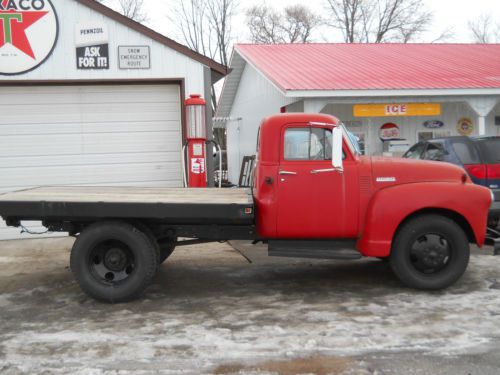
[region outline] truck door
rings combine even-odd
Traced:
[[[332,130],[327,127],[304,125],[291,125],[284,128],[281,141],[281,150],[278,180],[278,205],[277,234],[279,238],[355,238],[358,232],[358,217],[359,195],[357,162],[348,148],[344,139],[344,174],[332,170],[331,156]]]

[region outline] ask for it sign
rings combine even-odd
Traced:
[[[108,33],[106,25],[100,24],[80,24],[76,26],[75,35],[77,69],[82,70],[105,70],[109,69],[109,54]]]

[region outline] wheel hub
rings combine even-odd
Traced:
[[[127,264],[127,257],[123,250],[118,248],[112,248],[106,252],[104,259],[104,263],[107,268],[112,271],[118,272],[124,270]]]
[[[135,259],[129,248],[124,244],[116,240],[107,240],[109,241],[104,241],[95,247],[90,254],[89,263],[90,270],[95,279],[106,284],[112,283],[113,284],[120,282],[130,277],[134,271],[135,267]]]
[[[426,234],[417,239],[412,247],[412,251],[411,253],[413,266],[420,271],[426,273],[434,273],[445,267],[448,261],[450,254],[450,248],[448,243],[443,236],[435,234]]]
[[[431,248],[425,251],[424,250],[423,263],[426,265],[432,267],[436,267],[440,265],[444,262],[447,255],[442,250],[435,247],[431,247]]]

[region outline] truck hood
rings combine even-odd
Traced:
[[[468,182],[470,181],[465,171],[461,168],[453,164],[442,162],[417,160],[400,158],[384,157],[371,157],[374,184],[380,188],[395,185],[422,182],[463,182],[464,174]]]

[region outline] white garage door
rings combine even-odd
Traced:
[[[177,187],[182,185],[181,153],[182,144],[180,86],[173,85],[126,85],[8,87],[0,88],[0,193],[38,186],[68,185],[103,186],[154,186]],[[0,221],[0,239],[20,238],[19,230],[5,227],[5,223]],[[36,223],[28,223],[30,229],[39,230]]]

